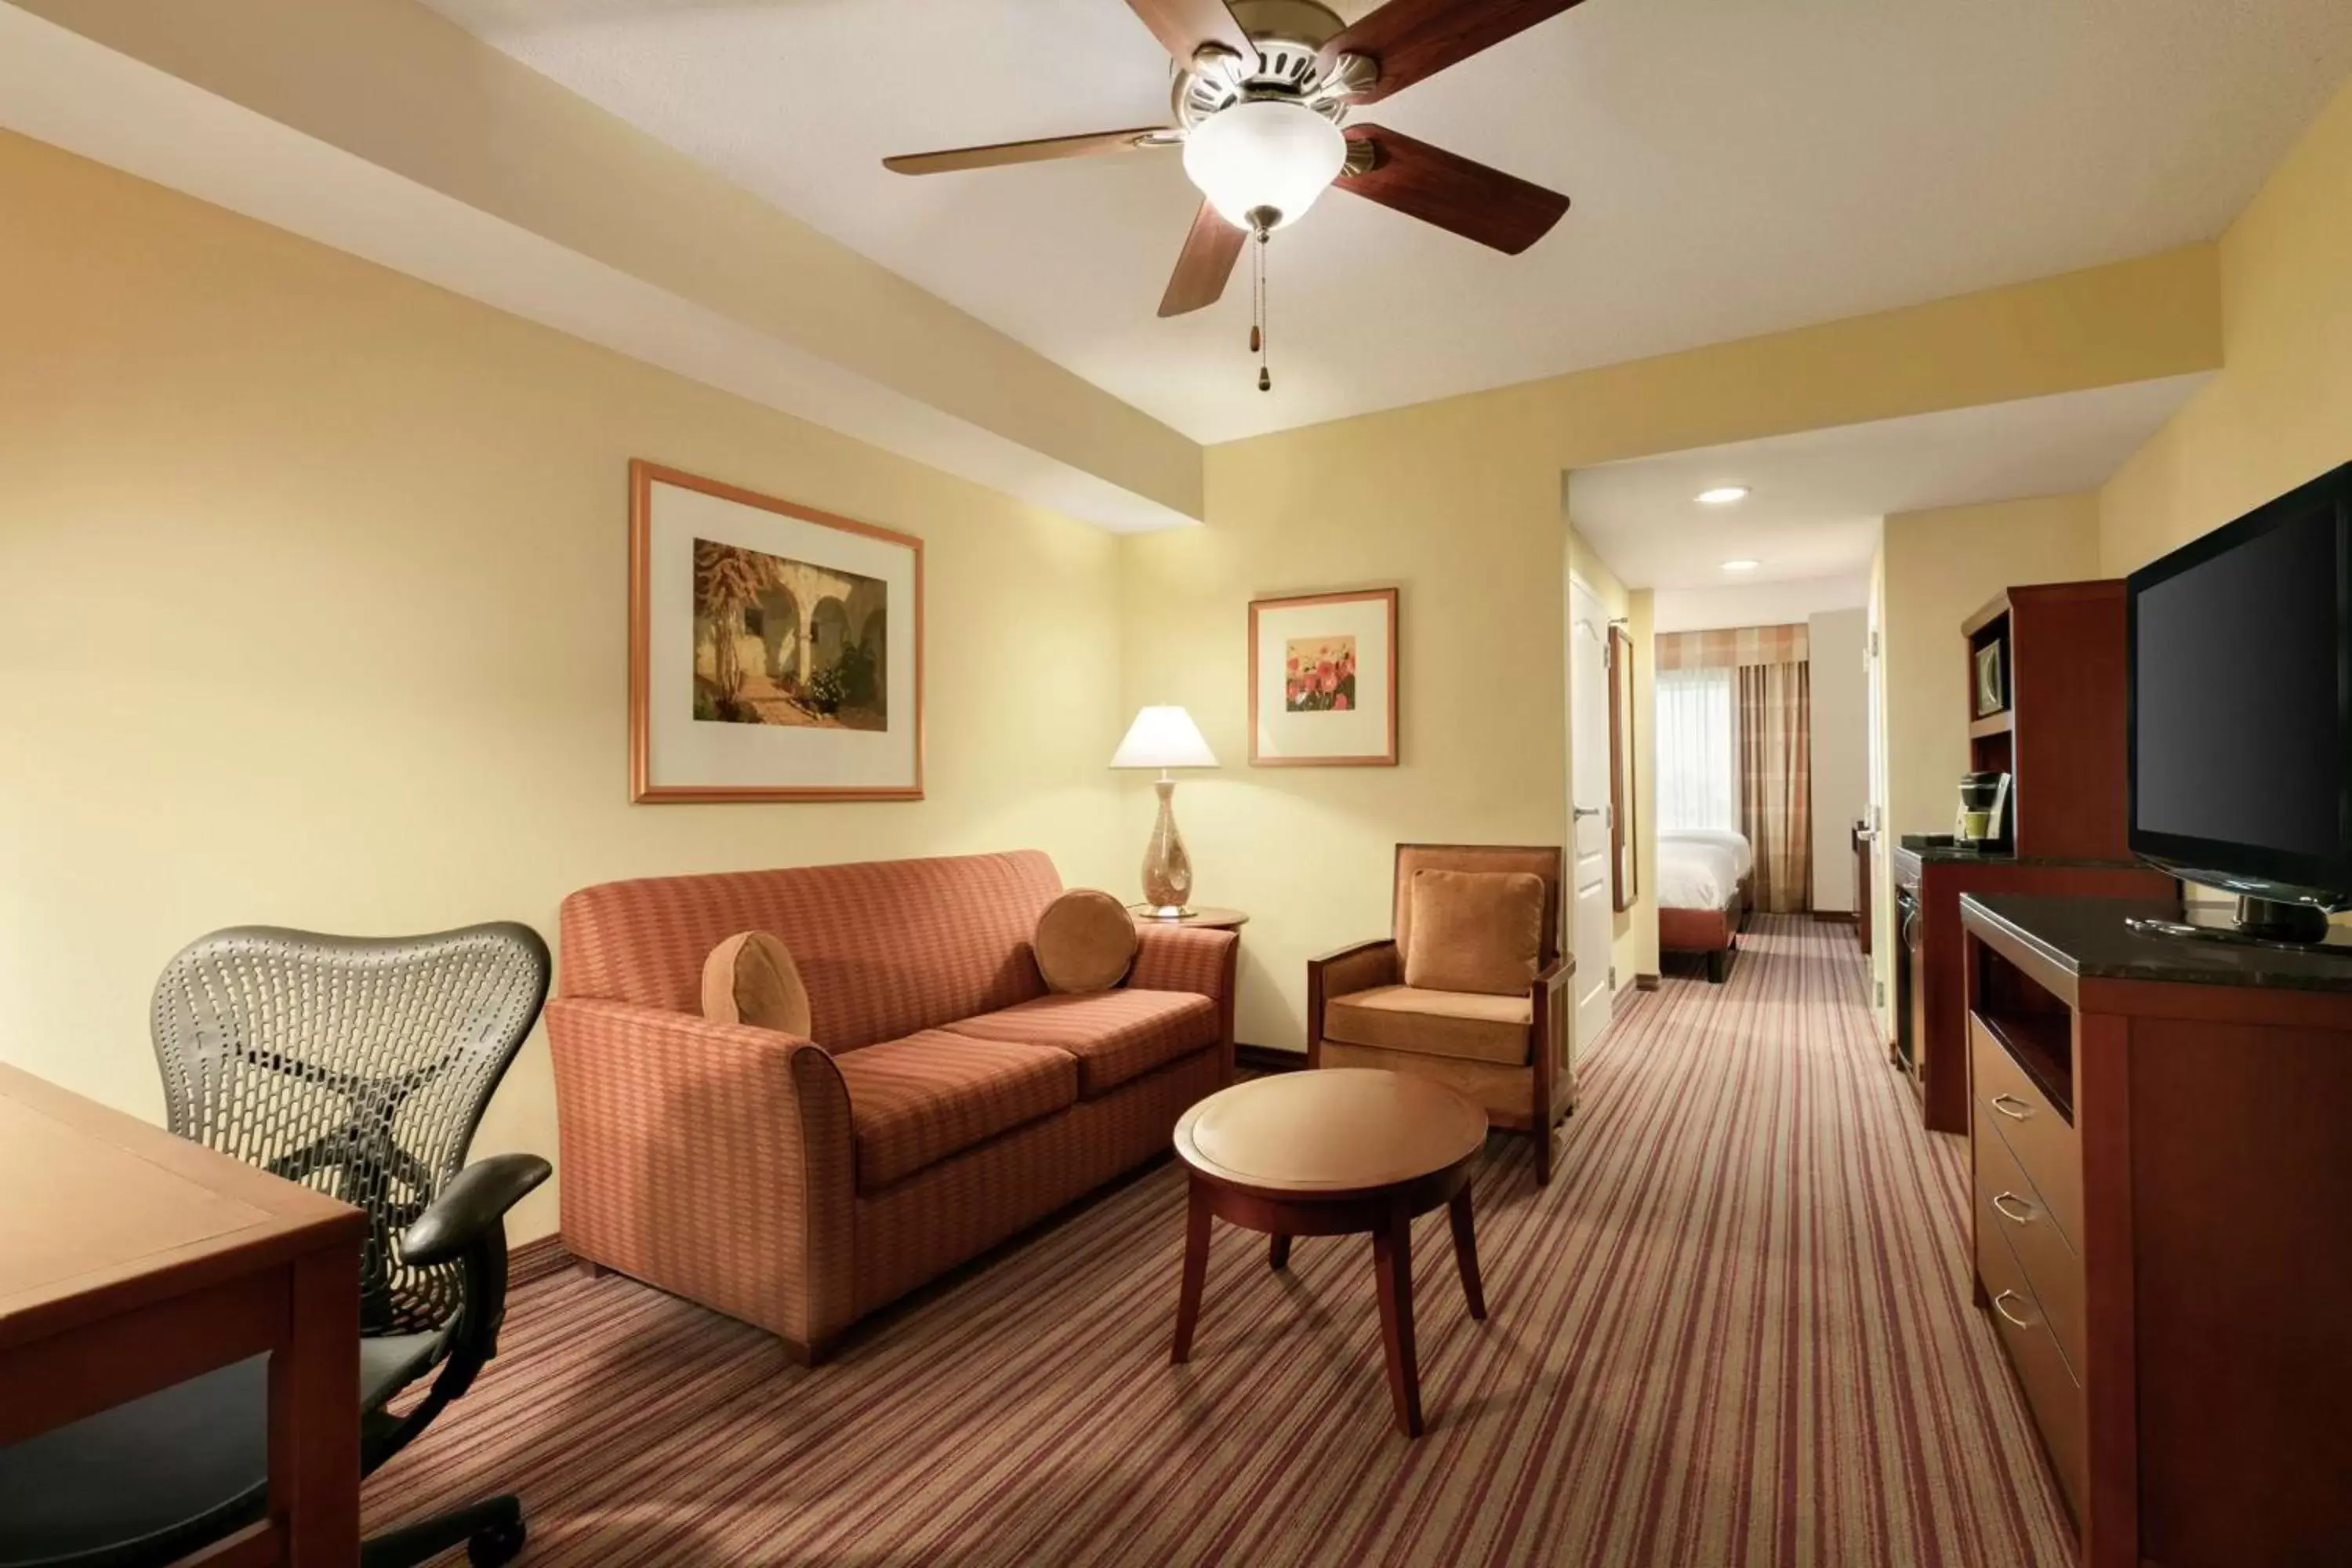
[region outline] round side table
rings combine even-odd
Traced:
[[[1237,930],[1247,922],[1250,917],[1245,911],[1231,908],[1200,907],[1181,917],[1160,917],[1150,913],[1151,906],[1139,904],[1128,906],[1139,926],[1177,926],[1215,930]]]
[[[1276,1269],[1286,1268],[1292,1237],[1370,1233],[1385,1361],[1398,1426],[1409,1439],[1423,1432],[1412,1315],[1410,1221],[1441,1205],[1449,1208],[1455,1257],[1472,1319],[1486,1318],[1472,1219],[1470,1173],[1488,1131],[1486,1111],[1458,1093],[1425,1079],[1376,1069],[1334,1068],[1275,1074],[1223,1089],[1190,1108],[1174,1131],[1174,1146],[1189,1174],[1187,1238],[1171,1362],[1188,1361],[1198,1318],[1213,1217],[1270,1235],[1269,1262]]]

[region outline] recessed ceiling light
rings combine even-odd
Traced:
[[[1727,505],[1745,499],[1750,492],[1748,487],[1741,485],[1727,485],[1709,489],[1699,493],[1696,498],[1700,503],[1716,506]]]
[[[1722,569],[1732,572],[1745,572],[1756,569],[1760,563],[1758,560],[1743,558],[1725,561],[1722,564]]]

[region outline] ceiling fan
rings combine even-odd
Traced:
[[[1352,106],[1379,100],[1571,7],[1579,0],[1391,0],[1350,25],[1314,0],[1126,0],[1175,60],[1172,96],[1175,124],[981,146],[886,159],[885,167],[907,174],[926,174],[1070,157],[1181,148],[1186,174],[1204,195],[1158,310],[1163,318],[1194,311],[1219,300],[1248,237],[1260,239],[1302,216],[1326,188],[1334,185],[1501,251],[1518,255],[1547,234],[1570,205],[1566,196],[1395,132],[1346,121]]]

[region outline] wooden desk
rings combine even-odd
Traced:
[[[257,1354],[270,1352],[268,1517],[203,1556],[206,1563],[351,1564],[358,1560],[360,1252],[368,1228],[364,1213],[0,1064],[0,1447]]]

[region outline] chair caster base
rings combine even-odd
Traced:
[[[413,1568],[462,1544],[472,1568],[497,1568],[514,1560],[526,1543],[527,1529],[519,1498],[509,1494],[375,1536],[362,1544],[361,1568]]]

